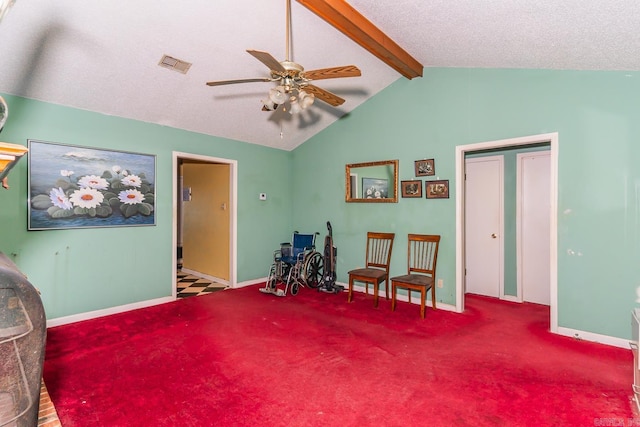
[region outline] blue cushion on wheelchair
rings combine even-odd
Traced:
[[[295,253],[297,249],[299,254],[304,248],[308,248],[314,246],[314,240],[315,234],[303,234],[297,233],[293,235],[293,240],[294,256],[298,254]]]
[[[282,256],[281,259],[284,262],[288,264],[296,264],[298,260],[298,255],[304,252],[306,248],[302,247],[300,248],[294,247],[293,249],[293,253],[289,255]]]
[[[293,265],[296,264],[298,258],[290,256],[286,256],[281,258],[281,261],[287,264]]]

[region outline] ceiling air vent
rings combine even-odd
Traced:
[[[158,65],[162,67],[170,69],[186,74],[192,64],[172,57],[165,54],[161,59]]]

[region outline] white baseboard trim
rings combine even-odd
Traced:
[[[622,348],[630,349],[629,344],[629,340],[627,340],[620,338],[609,336],[562,327],[559,327],[557,334],[581,340],[599,343]]]
[[[106,316],[157,305],[175,301],[175,297],[170,296],[98,310],[67,316],[47,320],[47,328],[59,326]],[[559,327],[557,334],[564,336],[571,337],[576,339],[599,343],[626,349],[629,349],[629,340],[569,328]],[[240,288],[266,282],[267,278],[261,278],[237,283],[236,288]],[[437,309],[455,312],[456,308],[454,305],[438,302],[436,304]],[[365,293],[365,289],[364,285],[354,285],[354,291],[361,293]],[[401,301],[408,302],[408,295],[400,294],[395,298]],[[413,298],[411,304],[420,305],[419,297]],[[345,288],[344,292],[348,292],[348,284],[336,282]],[[386,292],[381,290],[379,297],[386,297]],[[431,300],[427,298],[427,306],[431,307]]]
[[[241,282],[235,283],[237,284],[233,287],[236,288],[241,288],[253,285],[262,283],[266,283],[268,277],[262,277],[264,278],[260,278],[252,280]]]
[[[119,306],[88,312],[47,320],[47,328],[69,324],[77,322],[106,316],[143,308],[149,307],[174,301],[177,298],[169,296],[170,297],[165,297]]]
[[[436,301],[436,309],[440,309],[445,311],[449,311],[456,312],[456,307],[457,306]],[[354,292],[365,293],[365,286],[361,284],[354,284]],[[406,302],[408,302],[408,295],[403,294],[399,294],[396,296],[396,300]],[[419,295],[412,297],[411,304],[420,305],[420,299]],[[386,292],[382,289],[380,289],[379,294],[379,298],[386,298]],[[425,302],[427,307],[431,307],[431,299],[427,298]],[[345,291],[348,292],[348,284],[338,283],[345,287]],[[368,295],[372,295],[373,290],[372,292]]]
[[[175,296],[169,296],[160,298],[119,306],[66,316],[47,320],[47,328],[59,326],[120,313],[124,312],[171,302],[176,300]],[[238,288],[266,282],[267,277],[239,283],[235,286]],[[194,274],[212,281],[212,278],[203,276],[201,273],[183,269],[186,273]],[[219,283],[225,283],[215,278],[215,281]]]
[[[229,280],[227,280],[223,279],[193,270],[185,268],[181,268],[181,271],[190,274],[209,280],[213,282],[220,283],[229,286],[230,284]]]
[[[622,348],[629,349],[629,340],[588,332],[572,329],[559,327],[557,334],[581,340],[599,343]],[[437,309],[456,312],[456,308],[455,305],[446,304],[441,302],[436,302]],[[357,284],[358,285],[354,285],[354,291],[365,293],[365,286]],[[401,301],[408,302],[408,296],[403,294],[397,294],[396,299]],[[412,304],[420,305],[419,295],[417,298],[412,298]],[[379,296],[384,298],[385,292],[381,289]],[[515,302],[520,302],[522,301],[512,300],[509,298],[502,298],[505,300]],[[431,301],[428,297],[427,302],[427,307],[431,307]],[[345,288],[348,292],[348,284],[346,284]]]
[[[500,298],[501,300],[511,302],[518,303],[522,303],[523,301],[516,296],[506,295],[502,295]]]

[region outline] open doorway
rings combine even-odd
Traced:
[[[548,144],[550,157],[549,186],[550,206],[549,213],[550,217],[549,238],[550,243],[549,252],[549,276],[550,312],[551,316],[550,323],[552,332],[557,332],[558,328],[557,297],[557,205],[558,183],[557,171],[558,159],[558,133],[550,133],[525,137],[485,142],[456,147],[456,311],[460,312],[464,311],[465,251],[467,240],[465,233],[465,164],[466,153],[488,150],[495,150],[541,144]]]
[[[232,160],[173,151],[173,281],[175,282],[179,266],[190,273],[234,287],[236,283],[237,263],[236,257],[237,237],[237,162]],[[176,298],[177,290],[175,285],[171,294]]]

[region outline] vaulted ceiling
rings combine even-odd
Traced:
[[[401,77],[399,73],[295,0],[292,4],[291,58],[308,70],[353,64],[361,68],[362,77],[322,80],[313,83],[347,100],[339,108],[317,101],[300,115],[261,111],[263,100],[274,83],[258,82],[212,87],[205,86],[206,81],[269,77],[269,68],[245,51],[251,49],[268,52],[279,61],[286,59],[285,0],[192,0],[185,2],[162,0],[121,0],[99,1],[58,0],[17,0],[0,24],[0,92],[68,106],[286,150],[293,149]],[[473,67],[596,70],[640,70],[640,3],[636,0],[535,0],[403,0],[387,1],[349,0],[349,4],[425,67]],[[186,74],[158,66],[164,54],[192,64]]]

